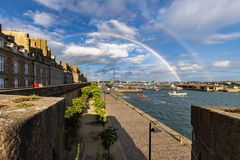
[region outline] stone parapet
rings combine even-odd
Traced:
[[[193,127],[192,136],[192,160],[238,160],[240,156],[240,108],[218,107],[206,107],[192,106],[191,113],[191,122]]]
[[[18,95],[28,95],[35,94],[41,96],[57,96],[62,95],[70,91],[89,85],[89,83],[82,83],[78,84],[66,84],[62,85],[50,86],[39,88],[22,88],[16,89],[0,90],[0,94]]]
[[[15,103],[13,100],[20,96],[6,95],[0,95],[0,159],[3,160],[34,160],[53,159],[53,157],[63,159],[64,155],[64,118],[65,106],[66,106],[64,98],[50,97],[42,97],[35,101],[28,101],[19,103]],[[18,107],[17,105],[22,104],[20,103],[32,104],[32,106],[26,107]]]

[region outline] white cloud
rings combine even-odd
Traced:
[[[45,27],[49,27],[51,25],[55,22],[55,20],[54,16],[48,13],[44,12],[38,12],[38,11],[36,12],[28,11],[23,14],[26,16],[28,16],[32,18],[34,23]]]
[[[168,27],[175,31],[183,36],[196,37],[204,34],[213,33],[224,27],[240,23],[240,1],[236,0],[228,1],[230,0],[176,0],[171,3],[169,7],[164,8],[160,9],[159,14],[159,20]]]
[[[201,66],[198,64],[193,63],[193,64],[187,62],[181,61],[179,62],[178,63],[175,67],[176,68],[178,72],[195,72],[203,70],[203,66]]]
[[[58,10],[62,8],[62,5],[61,0],[60,1],[58,0],[34,0],[37,2],[49,8],[56,10]]]
[[[29,33],[30,37],[34,37],[47,39],[48,41],[48,45],[52,50],[52,52],[58,56],[61,56],[62,51],[64,47],[64,43],[62,42],[61,41],[61,36],[62,34],[57,33],[59,32],[63,32],[60,30],[55,30],[55,32],[49,32],[48,30],[44,29],[41,28],[28,23],[20,20],[16,18],[7,18],[7,17],[0,14],[0,23],[3,24],[3,29],[8,30],[14,30],[23,31]]]
[[[135,37],[138,33],[136,28],[129,26],[124,23],[117,20],[108,20],[110,21],[98,22],[96,23],[97,29],[98,27],[99,32],[103,32],[112,33],[118,34],[131,37]]]
[[[51,49],[55,49],[53,50],[54,54],[56,53],[57,54],[61,54],[62,52],[65,48],[65,44],[63,42],[54,40],[50,40],[49,42],[48,40],[48,45]]]
[[[231,63],[229,60],[223,60],[221,61],[217,61],[212,63],[212,66],[216,68],[226,68],[230,67]]]
[[[136,45],[131,43],[127,44],[123,44],[105,43],[98,43],[100,44],[96,44],[96,46],[92,47],[81,46],[76,44],[70,44],[69,47],[68,45],[64,51],[64,56],[70,56],[77,57],[80,59],[83,57],[94,57],[98,59],[102,57],[106,57],[114,59],[123,58],[124,58],[128,57],[129,53],[135,49],[135,48],[139,48]]]
[[[210,44],[214,44],[223,43],[229,41],[240,39],[240,32],[235,32],[237,33],[222,34],[214,34],[209,37],[205,40],[205,43]]]
[[[130,12],[127,8],[127,4],[132,1],[120,0],[109,0],[105,1],[93,0],[35,0],[35,1],[44,6],[57,11],[65,9],[72,12],[84,14],[94,15],[100,17],[113,17],[111,16],[126,17],[130,18],[134,17],[134,14]]]
[[[86,56],[100,56],[101,54],[100,50],[99,48],[91,47],[83,47],[75,44],[71,44],[73,45],[68,46],[64,52],[65,54],[65,56],[77,56],[81,57]]]
[[[131,57],[124,59],[124,62],[136,64],[141,64],[148,56],[149,55],[140,54],[142,55],[137,55],[133,57]]]

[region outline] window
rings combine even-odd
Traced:
[[[19,87],[19,83],[18,79],[15,78],[14,81],[14,87],[17,88]]]
[[[0,57],[0,71],[4,71],[4,63],[5,57],[1,56]]]
[[[0,89],[3,89],[4,87],[4,78],[0,78]]]
[[[37,68],[36,70],[36,65],[34,63],[34,76],[36,76]]]
[[[0,47],[3,47],[3,41],[4,40],[0,39]]]
[[[43,70],[40,66],[40,77],[44,76],[43,75]]]
[[[29,87],[29,82],[27,78],[25,78],[25,87]]]
[[[28,75],[29,73],[29,64],[27,63],[25,63],[25,75]]]
[[[18,61],[14,60],[14,73],[18,73],[18,69],[19,65],[18,67]]]

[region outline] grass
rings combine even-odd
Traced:
[[[79,142],[77,145],[77,150],[74,160],[80,160],[80,157],[81,145]]]
[[[225,109],[224,111],[232,113],[236,113],[240,114],[240,109]]]
[[[16,106],[16,107],[21,108],[29,108],[35,105],[32,104],[22,103],[17,105]]]
[[[36,95],[30,95],[32,96],[24,97],[20,97],[13,100],[14,103],[19,103],[27,101],[35,101],[39,99],[41,99]]]
[[[0,105],[0,109],[8,106],[6,105]]]

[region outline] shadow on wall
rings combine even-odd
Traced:
[[[121,145],[123,152],[125,155],[127,159],[145,160],[147,160],[147,159],[140,149],[137,147],[132,139],[121,125],[117,119],[113,116],[108,116],[110,125],[118,129],[118,139]]]

